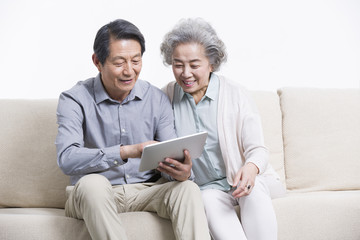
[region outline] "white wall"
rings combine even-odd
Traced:
[[[129,0],[125,1],[115,0],[0,0],[0,63],[1,77],[0,98],[57,98],[60,92],[73,86],[76,82],[96,75],[97,71],[91,60],[93,40],[98,29],[103,25],[117,18],[124,18],[138,26],[145,36],[147,49],[144,56],[141,77],[160,87],[173,79],[171,69],[164,66],[160,57],[159,46],[163,36],[182,17],[202,17],[213,25],[227,46],[229,58],[219,73],[241,82],[250,89],[265,90],[274,90],[284,86],[338,88],[360,88],[360,0],[304,0],[300,1],[280,0],[185,0],[179,1],[161,0],[157,1],[143,0]]]

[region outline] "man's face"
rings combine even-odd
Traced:
[[[109,45],[109,55],[103,65],[97,59],[96,55],[93,55],[93,60],[98,69],[101,74],[101,78],[104,86],[107,92],[112,99],[122,102],[130,92],[134,86],[139,76],[142,66],[141,46],[138,41],[130,39],[126,39],[116,40],[112,38]]]

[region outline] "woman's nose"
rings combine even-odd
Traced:
[[[183,71],[182,73],[184,77],[188,77],[192,76],[192,73],[190,68],[189,67],[185,67],[184,66]]]

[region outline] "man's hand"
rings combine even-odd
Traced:
[[[233,188],[236,188],[234,192],[232,193],[233,197],[238,198],[250,194],[252,189],[253,188],[255,183],[255,179],[259,171],[259,170],[255,164],[251,163],[247,163],[247,164],[240,168],[233,181]],[[238,187],[238,185],[240,181],[240,185]]]
[[[157,170],[161,172],[165,173],[177,180],[179,181],[183,181],[187,180],[190,176],[191,175],[192,161],[189,153],[188,150],[184,150],[185,159],[184,162],[180,162],[174,159],[168,158],[165,159],[164,162],[159,162],[159,164]]]
[[[120,146],[120,155],[123,160],[125,159],[132,158],[140,158],[142,154],[144,147],[152,144],[157,143],[157,141],[148,141],[147,142],[131,145]]]

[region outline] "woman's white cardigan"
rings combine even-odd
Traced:
[[[232,186],[234,177],[240,168],[246,163],[251,162],[255,164],[259,170],[259,174],[273,175],[274,177],[279,178],[277,174],[268,162],[269,158],[269,154],[267,149],[264,144],[261,120],[254,102],[252,100],[245,89],[238,83],[230,80],[222,76],[218,76],[220,80],[218,109],[217,118],[217,123],[219,142],[226,169],[227,179],[228,183]],[[171,103],[173,98],[175,82],[171,82],[162,89],[169,96]]]

